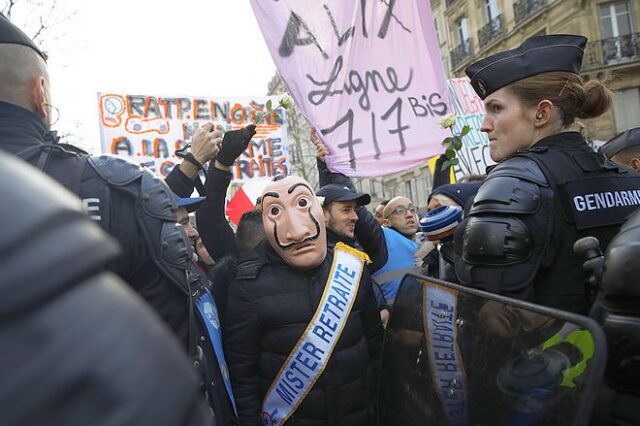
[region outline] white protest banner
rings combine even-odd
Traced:
[[[183,148],[197,129],[208,121],[221,125],[227,130],[241,128],[256,121],[256,114],[264,112],[267,100],[271,99],[274,104],[278,103],[277,97],[245,98],[170,97],[106,93],[98,93],[102,153],[123,156],[150,168],[163,177],[169,173],[173,166],[181,161],[174,153],[178,149]],[[289,174],[289,163],[286,136],[286,111],[279,109],[276,114],[267,115],[257,128],[257,132],[246,150],[236,161],[231,169],[235,182]]]
[[[486,167],[494,163],[489,154],[489,140],[486,134],[480,131],[485,112],[483,102],[477,95],[473,89],[468,78],[459,78],[447,80],[456,116],[456,122],[453,129],[457,135],[466,124],[470,129],[468,134],[462,137],[463,147],[457,154],[460,161],[458,165],[453,168],[457,181],[463,176],[471,174],[477,174],[481,175],[486,173]]]
[[[367,177],[381,176],[405,170],[418,165],[441,151],[441,142],[448,134],[437,124],[440,118],[451,111],[429,2],[421,0],[355,1],[333,0],[318,1],[302,0],[283,0],[277,1],[251,0],[254,12],[278,70],[305,118],[316,128],[330,151],[327,162],[330,169],[350,176]]]

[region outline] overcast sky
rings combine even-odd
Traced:
[[[64,0],[59,2],[56,22],[62,16],[75,13],[70,21],[59,23],[49,36],[49,66],[53,88],[53,104],[60,109],[61,119],[55,127],[62,133],[75,132],[80,138],[72,141],[96,153],[100,148],[97,108],[97,92],[107,92],[131,94],[154,94],[172,96],[261,96],[266,94],[268,83],[276,70],[248,0],[122,0],[96,1]],[[30,18],[22,16],[16,11],[15,22]]]

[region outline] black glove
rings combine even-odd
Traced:
[[[442,169],[443,164],[448,160],[446,154],[441,154],[435,162],[435,166],[433,172],[433,178],[432,191],[442,185],[450,183],[450,170],[448,169],[444,171]]]
[[[222,165],[230,167],[241,153],[245,151],[251,139],[256,134],[255,125],[251,124],[241,129],[229,131],[225,133],[222,141],[220,150],[217,155],[216,160],[220,162]]]

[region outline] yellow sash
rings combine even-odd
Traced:
[[[274,380],[264,399],[262,409],[263,425],[281,425],[293,414],[323,372],[345,326],[357,295],[364,266],[368,259],[367,255],[342,243],[336,243],[332,266],[321,300],[313,317]]]

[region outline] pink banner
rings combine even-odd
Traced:
[[[442,68],[438,44],[428,0],[402,0],[360,1],[326,0],[322,2],[307,0],[251,0],[252,6],[275,63],[298,107],[311,125],[315,127],[331,152],[326,161],[332,170],[358,177],[372,177],[390,174],[414,167],[442,151],[441,141],[450,134],[439,127],[438,121],[445,115],[452,112]]]

